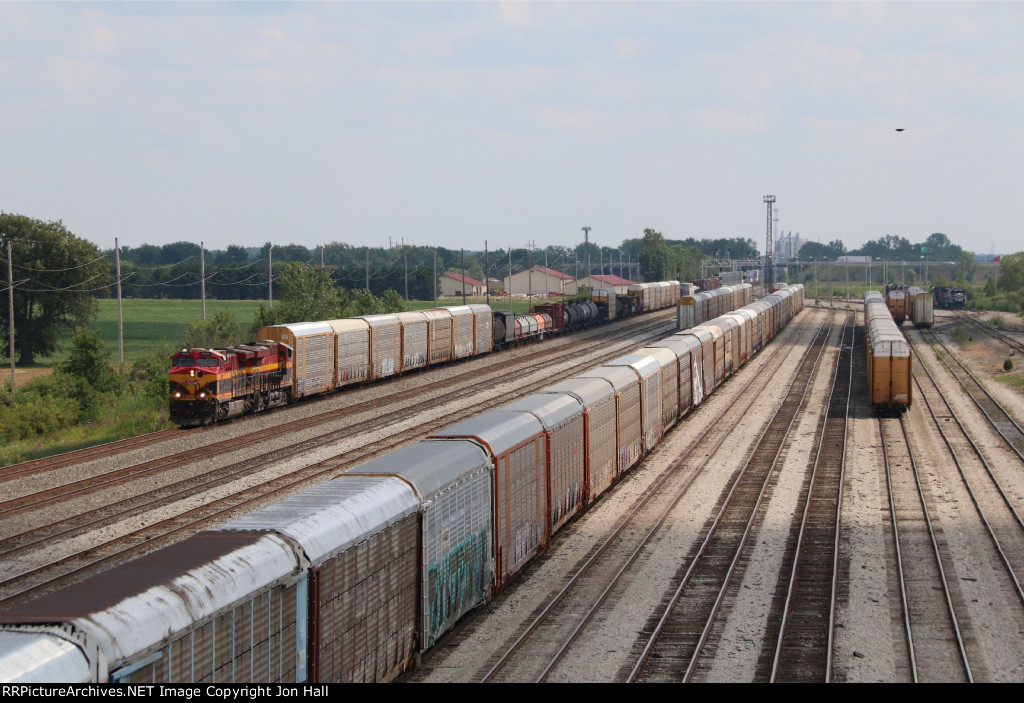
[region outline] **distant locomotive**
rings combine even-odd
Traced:
[[[966,294],[963,288],[939,286],[932,288],[935,309],[966,309]]]

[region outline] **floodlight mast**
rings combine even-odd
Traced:
[[[773,205],[776,200],[775,195],[764,195],[763,200],[767,205],[767,227],[766,242],[765,265],[766,272],[765,277],[766,292],[769,294],[773,292],[774,280],[773,246],[772,215]]]
[[[591,260],[589,245],[589,232],[592,228],[589,226],[585,226],[581,228],[584,233],[585,243],[585,247],[587,255],[587,275],[588,279],[592,275]]]

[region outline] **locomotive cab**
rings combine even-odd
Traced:
[[[220,376],[232,366],[227,357],[219,352],[211,350],[183,350],[172,356],[170,375],[170,414],[172,421],[183,426],[193,426],[210,423],[217,418],[218,393]]]
[[[172,356],[170,375],[170,416],[172,421],[181,426],[196,426],[286,404],[290,398],[289,385],[291,381],[292,351],[289,346],[274,342],[260,342],[223,349],[185,349]]]

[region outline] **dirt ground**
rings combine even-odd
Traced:
[[[14,385],[18,386],[22,385],[35,378],[52,373],[52,369],[48,368],[41,368],[19,369],[15,369]],[[10,371],[8,366],[0,375],[0,380],[5,381],[10,380]]]
[[[1020,423],[1024,418],[1024,356],[1005,343],[988,335],[969,324],[955,322],[951,314],[941,313],[936,314],[934,330],[955,353],[970,366],[982,383],[1014,417]],[[978,319],[989,324],[999,323],[1000,327],[1024,344],[1024,320],[1011,313],[979,311],[971,314]],[[1008,358],[1012,364],[1012,369],[1008,372],[1004,370],[1004,363]],[[953,333],[958,328],[962,329],[967,336]]]

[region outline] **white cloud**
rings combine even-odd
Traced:
[[[702,109],[695,111],[695,118],[698,125],[704,130],[731,133],[754,134],[764,132],[767,128],[767,122],[763,113],[759,111],[740,111],[729,109]]]

